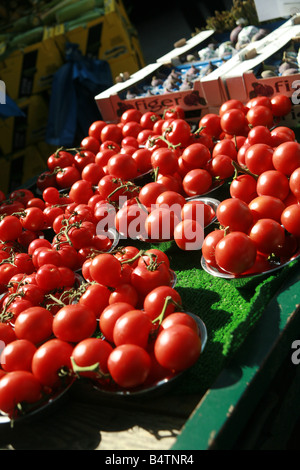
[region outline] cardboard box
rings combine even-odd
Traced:
[[[137,33],[129,20],[121,0],[106,0],[104,4],[106,13],[93,20],[89,21],[85,25],[72,29],[68,29],[68,24],[61,25],[61,30],[52,30],[53,36],[60,51],[64,54],[66,42],[71,42],[79,45],[79,49],[84,56],[88,56],[107,61],[110,66],[113,78],[126,71],[131,74],[145,66],[143,55],[139,43]]]
[[[19,151],[4,157],[0,157],[0,164],[1,168],[0,177],[0,189],[6,194],[12,191],[38,175],[47,168],[38,146],[34,145],[30,145]]]
[[[53,38],[50,37],[38,43],[26,47],[22,50],[17,50],[6,56],[2,60],[0,55],[0,79],[4,81],[7,93],[11,99],[16,100],[36,94],[51,88],[53,75],[62,64],[64,60],[62,54]]]
[[[40,141],[45,137],[48,118],[48,104],[47,97],[42,94],[38,94],[17,100],[16,103],[26,116],[10,117],[6,119],[0,119],[0,155],[7,155],[15,152],[29,145]]]
[[[214,34],[214,30],[204,30],[187,40],[184,45],[180,46],[181,47],[176,47],[168,53],[164,55],[157,59],[157,63],[169,63],[178,64],[178,58],[184,60],[185,55],[192,52],[196,49],[202,48],[206,44],[208,39],[212,38]]]
[[[265,41],[264,41],[256,47],[257,55],[251,59],[242,61],[240,57],[236,57],[236,64],[227,74],[222,77],[229,98],[238,99],[245,103],[252,98],[261,95],[271,97],[277,94],[283,94],[293,99],[293,95],[297,94],[297,88],[300,78],[300,74],[295,74],[287,76],[278,76],[266,78],[257,78],[256,71],[264,62],[270,62],[274,54],[282,52],[289,44],[293,38],[300,35],[300,25],[296,24],[289,27],[284,26],[275,30],[273,34],[267,36]]]
[[[130,78],[124,82],[119,83],[99,94],[95,98],[97,104],[103,120],[110,122],[118,122],[122,113],[127,109],[131,108],[135,108],[144,113],[148,111],[152,111],[162,115],[165,109],[172,106],[178,105],[182,106],[185,111],[187,120],[199,120],[203,113],[208,111],[207,103],[203,96],[203,92],[200,81],[195,82],[193,90],[184,91],[180,91],[147,96],[139,96],[132,98],[128,98],[128,93],[137,87],[149,85],[153,77],[163,73],[168,74],[173,68],[164,64],[154,63],[147,66],[130,76]]]
[[[242,101],[246,101],[245,94],[243,90],[241,77],[242,69],[246,70],[252,67],[254,63],[260,63],[259,57],[262,51],[265,55],[266,47],[269,45],[278,42],[278,38],[286,34],[290,35],[290,31],[296,21],[297,16],[286,21],[268,23],[267,28],[271,31],[267,36],[255,42],[251,42],[235,54],[226,62],[201,80],[205,98],[210,105],[215,106],[220,106],[225,101],[233,97]],[[258,51],[258,56],[255,55]]]

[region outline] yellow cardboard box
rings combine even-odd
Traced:
[[[131,23],[121,0],[105,0],[105,14],[88,22],[84,25],[73,29],[68,29],[67,23],[59,28],[53,28],[51,33],[55,40],[58,48],[64,53],[66,43],[70,42],[78,44],[81,52],[84,56],[88,56],[107,61],[110,66],[113,78],[125,71],[133,73],[142,68],[145,64],[142,52],[136,31]]]
[[[16,101],[16,103],[23,112],[24,112],[25,116],[11,117],[4,119],[0,119],[0,155],[7,155],[19,150],[28,145],[41,141],[45,136],[48,119],[48,98],[43,94],[36,94],[27,98],[23,98]]]
[[[50,37],[39,42],[13,52],[2,59],[0,55],[0,79],[4,81],[7,93],[11,99],[16,100],[20,98],[30,96],[51,88],[53,75],[64,62],[64,58],[54,39]]]

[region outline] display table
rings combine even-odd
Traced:
[[[12,429],[7,424],[0,429],[0,449],[100,450],[109,451],[134,450],[187,450],[256,448],[261,445],[284,447],[300,413],[300,409],[295,392],[295,381],[299,383],[298,365],[292,363],[292,344],[298,337],[300,318],[298,310],[300,299],[300,274],[297,260],[287,273],[279,272],[271,293],[264,289],[259,296],[264,298],[264,308],[247,334],[243,334],[237,342],[241,344],[222,358],[217,353],[220,348],[209,351],[213,336],[213,324],[205,314],[200,304],[199,309],[208,329],[208,341],[207,348],[195,369],[189,370],[169,388],[141,397],[108,397],[93,389],[91,385],[81,381],[75,383],[64,398],[45,412],[15,425]],[[212,363],[212,352],[216,353],[215,360],[221,370],[207,390],[203,390],[199,381],[206,383],[204,372]],[[271,421],[277,439],[261,443],[263,428]],[[178,290],[184,293],[183,281],[188,272],[183,269],[178,274]],[[252,304],[257,314],[260,309],[258,301]],[[275,424],[270,417],[275,409],[276,415]],[[194,304],[189,296],[188,306]],[[204,274],[199,267],[197,273]],[[248,298],[249,306],[252,300]],[[239,325],[238,330],[244,330]],[[190,259],[191,264],[196,260]]]

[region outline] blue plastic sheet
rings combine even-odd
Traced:
[[[51,145],[68,147],[76,145],[76,140],[80,141],[84,137],[88,135],[88,129],[92,122],[102,118],[94,98],[97,94],[112,86],[113,82],[110,69],[108,62],[101,60],[83,56],[79,49],[77,44],[69,43],[66,46],[66,62],[55,74],[53,78],[46,135],[46,141]]]
[[[5,89],[3,90],[0,89],[0,118],[5,119],[9,117],[24,116],[25,118],[25,114],[11,98],[5,93]]]

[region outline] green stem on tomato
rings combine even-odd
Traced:
[[[89,366],[78,366],[75,360],[72,356],[70,358],[72,366],[73,372],[79,377],[80,377],[80,373],[93,372],[100,378],[109,378],[111,374],[106,374],[100,369],[100,365],[99,362],[93,364]]]
[[[152,324],[154,324],[154,325],[158,323],[157,327],[159,327],[163,321],[166,310],[169,304],[172,303],[179,309],[180,309],[183,307],[175,301],[171,296],[167,296],[165,299],[163,307],[161,312],[158,317],[156,317],[153,321],[152,319]]]

